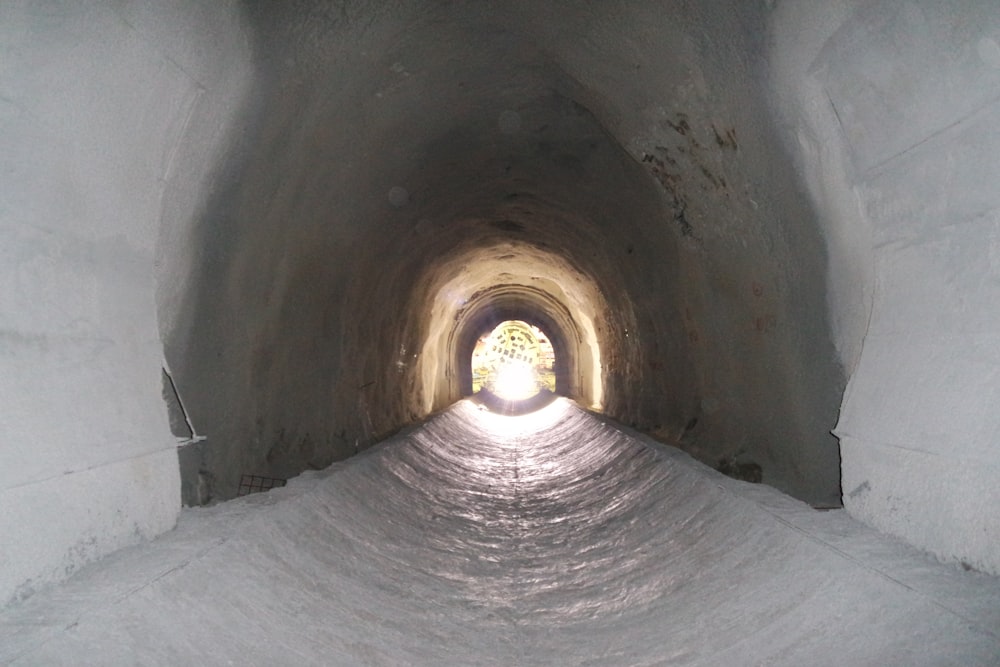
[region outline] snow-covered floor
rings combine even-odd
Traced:
[[[184,511],[177,530],[149,544],[117,553],[71,579],[0,614],[0,663],[22,665],[796,665],[1000,665],[1000,579],[938,563],[853,521],[841,511],[818,512],[767,487],[730,480],[672,449],[618,429],[561,398],[539,412],[517,418],[494,415],[466,400],[420,427],[321,473],[304,474],[284,488],[211,507]]]

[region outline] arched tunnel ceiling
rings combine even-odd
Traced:
[[[570,340],[568,394],[724,470],[762,470],[762,481],[818,505],[843,503],[853,516],[945,558],[996,573],[998,569],[997,354],[1000,68],[1000,14],[991,2],[914,0],[581,2],[570,0],[484,2],[99,0],[85,3],[0,3],[0,167],[7,187],[0,195],[5,406],[0,531],[9,536],[0,599],[22,596],[104,554],[172,528],[182,479],[187,504],[232,497],[243,472],[282,478],[344,458],[460,396],[463,341],[481,318],[500,311],[554,323]],[[163,398],[174,412],[172,439]]]
[[[241,471],[286,476],[325,465],[461,397],[451,344],[463,302],[498,285],[538,287],[569,313],[583,340],[573,353],[577,398],[712,462],[739,458],[763,466],[765,481],[816,504],[839,502],[837,444],[830,434],[844,382],[826,324],[823,244],[771,130],[757,86],[762,18],[755,9],[679,3],[667,25],[648,7],[618,11],[599,3],[411,4],[246,3],[246,15],[254,29],[256,77],[241,124],[193,238],[202,259],[189,277],[169,274],[190,247],[169,249],[160,283],[193,285],[179,304],[160,309],[168,358],[196,426],[210,439],[181,451],[186,503],[232,496]],[[540,304],[536,317],[556,317]]]
[[[593,319],[577,309],[575,313],[557,299],[558,290],[547,291],[547,285],[532,284],[543,280],[531,275],[523,284],[498,282],[493,286],[476,293],[452,318],[442,317],[440,321],[455,321],[451,334],[444,337],[444,345],[437,343],[447,357],[447,364],[437,364],[425,357],[424,363],[431,368],[451,367],[457,370],[460,394],[467,395],[472,387],[471,368],[466,360],[471,359],[477,340],[504,321],[528,318],[530,323],[546,332],[557,356],[555,368],[557,391],[595,409],[601,409],[602,389],[600,382],[600,348],[596,341]],[[428,340],[434,340],[433,334]]]

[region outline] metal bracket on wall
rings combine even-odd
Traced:
[[[172,409],[175,413],[179,412],[187,429],[188,433],[187,437],[181,436],[176,436],[176,439],[178,448],[197,443],[206,440],[207,436],[198,435],[195,430],[193,423],[183,402],[174,380],[165,363],[162,367],[163,377],[166,385],[169,386],[172,402],[168,400],[168,409]]]

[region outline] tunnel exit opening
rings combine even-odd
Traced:
[[[507,320],[499,324],[491,331],[479,337],[472,354],[471,365],[473,392],[478,393],[485,390],[504,400],[521,401],[533,398],[543,391],[556,392],[555,351],[548,335],[540,328],[522,320]]]
[[[526,244],[506,241],[499,245],[467,249],[439,262],[437,270],[445,279],[428,287],[429,309],[414,315],[427,319],[416,369],[426,412],[441,410],[464,397],[488,398],[482,386],[489,375],[473,357],[485,349],[481,339],[506,322],[520,322],[540,329],[532,337],[543,336],[552,349],[540,374],[544,387],[539,389],[538,397],[564,396],[599,412],[603,406],[604,374],[601,359],[600,315],[609,312],[601,290],[589,275],[581,273],[558,254]]]

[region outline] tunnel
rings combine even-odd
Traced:
[[[1000,9],[985,0],[765,0],[535,1],[228,0],[16,1],[0,3],[0,328],[3,454],[0,476],[0,645],[0,662],[57,664],[82,649],[97,662],[162,664],[200,654],[211,664],[254,654],[282,664],[993,664],[1000,659],[1000,372],[1000,164]],[[474,393],[471,360],[478,338],[512,319],[540,327],[555,350],[554,394],[528,409],[505,411]],[[250,622],[239,638],[210,598]]]

